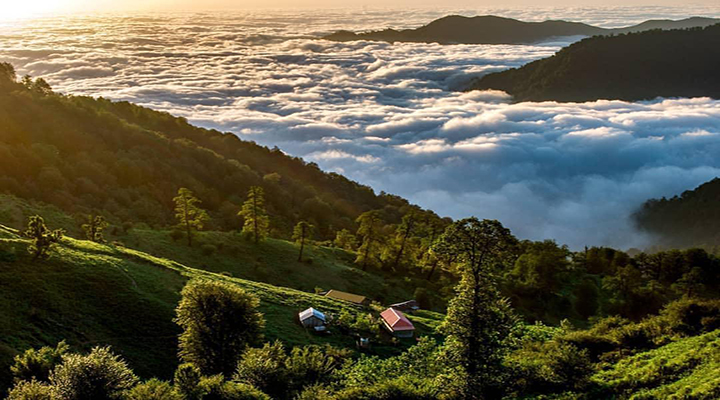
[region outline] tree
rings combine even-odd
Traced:
[[[336,232],[336,236],[334,240],[334,246],[338,247],[348,251],[354,251],[356,243],[356,237],[350,231],[346,229],[341,230]]]
[[[358,254],[355,263],[362,265],[362,270],[366,270],[369,262],[373,256],[375,250],[374,245],[377,241],[380,233],[380,224],[381,220],[379,211],[376,210],[363,213],[358,217],[356,221],[359,225],[357,236],[361,238],[361,245],[358,250]]]
[[[417,216],[414,211],[412,211],[404,215],[400,224],[396,229],[395,246],[394,252],[395,254],[392,264],[392,268],[396,270],[401,263],[410,239],[414,233],[417,220]]]
[[[173,200],[175,204],[176,219],[178,220],[178,227],[184,229],[186,233],[188,242],[188,246],[192,247],[192,242],[193,230],[201,230],[205,221],[209,220],[208,213],[197,206],[202,202],[196,198],[190,190],[186,188],[179,188],[177,195]]]
[[[102,216],[96,216],[88,215],[87,220],[89,221],[81,226],[84,231],[87,239],[99,243],[105,243],[106,241],[103,235],[103,230],[109,226],[109,225]]]
[[[28,247],[28,251],[33,255],[33,259],[43,259],[49,257],[48,253],[52,246],[60,242],[64,234],[64,230],[60,229],[52,231],[48,229],[43,218],[37,215],[29,218],[28,226],[27,230],[22,234],[33,241],[31,243]]]
[[[508,301],[500,296],[493,273],[500,267],[507,266],[512,260],[513,250],[518,240],[496,220],[479,220],[475,217],[458,221],[449,226],[433,247],[433,251],[439,254],[455,257],[462,278],[456,289],[457,295],[449,304],[447,317],[441,326],[441,331],[447,335],[448,360],[452,363],[460,366],[467,376],[464,384],[465,396],[470,399],[481,398],[494,398],[492,392],[496,387],[505,347],[505,342],[516,322]]]
[[[300,221],[294,228],[293,236],[293,240],[300,246],[298,260],[300,263],[302,260],[304,248],[306,241],[312,237],[314,226],[304,221]]]
[[[248,237],[252,237],[255,244],[257,244],[266,237],[269,226],[269,219],[266,213],[264,202],[264,192],[261,186],[252,186],[248,192],[247,200],[244,203],[241,210],[238,215],[244,218],[244,222],[242,234]]]
[[[222,282],[197,280],[187,284],[181,293],[182,297],[176,310],[177,315],[175,322],[184,330],[179,339],[179,354],[182,361],[195,364],[204,375],[223,374],[228,377],[234,372],[238,359],[248,345],[256,344],[260,339],[264,323],[262,314],[257,311],[259,302],[257,298],[234,285]]]
[[[63,357],[63,362],[51,372],[50,377],[51,384],[63,400],[107,400],[116,399],[120,393],[132,388],[137,382],[137,378],[124,361],[112,353],[108,347],[96,347],[87,355],[71,354]]]
[[[17,80],[15,69],[13,65],[9,63],[4,62],[0,62],[0,83],[13,83]]]
[[[61,400],[50,385],[34,380],[29,381],[19,381],[10,391],[6,400]]]

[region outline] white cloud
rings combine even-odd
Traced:
[[[555,238],[574,247],[592,244],[624,247],[646,243],[646,238],[634,231],[629,216],[646,198],[675,195],[720,174],[720,102],[709,99],[660,99],[644,102],[601,101],[575,104],[549,102],[512,104],[508,95],[497,91],[451,92],[463,80],[551,55],[565,42],[530,46],[479,46],[362,42],[336,43],[312,39],[340,28],[359,30],[389,26],[415,26],[449,12],[445,10],[366,11],[361,13],[347,11],[229,14],[166,14],[143,18],[110,18],[46,19],[27,26],[1,27],[0,60],[13,62],[21,72],[44,76],[57,90],[130,101],[182,116],[199,125],[224,130],[307,159],[381,190],[401,195],[443,214],[457,218],[473,215],[501,220],[522,238]],[[563,18],[612,26],[625,25],[652,17],[681,17],[690,11],[682,9],[647,8],[600,9],[454,10],[458,14],[499,14],[531,20]]]

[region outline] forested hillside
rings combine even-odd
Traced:
[[[646,32],[588,38],[564,48],[552,57],[536,61],[519,68],[491,74],[475,79],[467,86],[466,90],[502,90],[512,95],[515,101],[552,101],[575,102],[592,101],[600,99],[645,100],[661,97],[706,97],[720,98],[720,75],[716,74],[720,67],[720,24],[709,27],[667,31],[654,30]]]
[[[695,246],[701,246],[711,249],[720,249],[720,179],[716,178],[692,190],[686,191],[669,199],[665,198],[648,200],[634,216],[638,227],[657,236],[657,242],[667,247],[672,246],[684,247]]]
[[[322,172],[315,164],[285,155],[279,149],[270,149],[238,139],[235,135],[193,127],[183,119],[124,102],[56,94],[41,80],[16,83],[11,65],[0,65],[0,192],[8,192],[20,197],[51,203],[72,214],[102,213],[105,218],[117,224],[142,222],[154,226],[166,226],[174,223],[173,198],[180,187],[187,187],[198,197],[210,215],[208,229],[240,229],[242,220],[237,215],[250,187],[259,186],[265,189],[270,226],[274,236],[290,237],[294,225],[301,219],[312,222],[320,239],[331,239],[342,229],[356,230],[356,217],[367,210],[382,210],[378,216],[387,224],[396,224],[412,208],[427,218],[438,220],[436,215],[413,206],[402,198],[384,194],[376,195],[371,188],[351,181],[338,174]]]

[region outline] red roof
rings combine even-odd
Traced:
[[[413,325],[407,317],[400,311],[392,308],[388,308],[388,309],[381,313],[381,316],[388,326],[394,331],[407,331],[415,329]]]

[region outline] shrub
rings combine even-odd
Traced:
[[[74,354],[63,356],[63,362],[50,373],[50,381],[59,395],[64,400],[99,400],[114,399],[118,397],[120,393],[131,388],[137,383],[137,379],[125,362],[111,352],[109,348],[96,347],[86,356]]]
[[[26,350],[23,354],[15,356],[14,363],[11,367],[11,371],[14,377],[15,381],[23,381],[37,380],[41,382],[47,382],[51,371],[55,366],[61,362],[62,357],[67,351],[69,347],[63,340],[54,347],[43,347],[39,350],[31,349]]]
[[[39,382],[35,380],[29,381],[21,381],[16,384],[8,394],[7,400],[61,400],[59,398],[48,384]]]
[[[200,386],[202,393],[202,400],[270,400],[270,397],[263,393],[258,389],[246,384],[234,382],[225,382],[222,375],[217,375],[205,378],[201,381]]]
[[[281,342],[277,341],[271,344],[267,343],[261,348],[257,349],[253,348],[246,351],[237,366],[237,370],[234,376],[235,381],[249,384],[267,393],[275,398],[285,393],[290,385],[290,377],[287,368],[287,364],[288,358]]]
[[[122,400],[183,400],[183,396],[174,388],[169,383],[155,379],[139,384],[125,393]]]
[[[177,389],[182,395],[185,400],[196,400],[201,398],[202,392],[200,385],[202,377],[200,370],[194,365],[189,363],[186,363],[179,366],[174,375],[174,384]]]
[[[172,240],[176,242],[180,240],[184,237],[184,233],[180,230],[178,229],[174,229],[170,232],[170,236]]]
[[[179,339],[180,357],[184,362],[190,362],[197,366],[204,375],[223,374],[228,377],[235,371],[238,360],[247,346],[259,342],[264,324],[262,314],[257,311],[259,302],[257,298],[234,285],[222,282],[196,280],[188,283],[181,292],[182,298],[176,310],[177,316],[176,321],[184,330]]]

